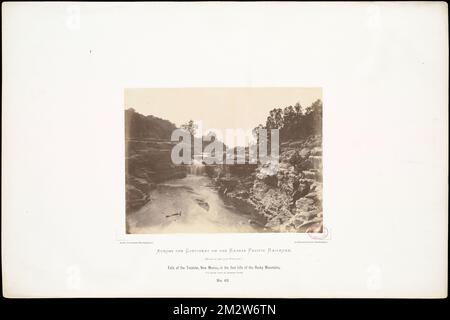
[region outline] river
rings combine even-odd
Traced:
[[[185,178],[168,181],[157,185],[156,189],[152,190],[150,194],[151,201],[136,212],[129,214],[127,218],[128,232],[144,234],[157,233],[184,233],[257,232],[261,232],[263,228],[255,223],[255,218],[242,212],[235,206],[221,196],[213,186],[212,181],[208,176],[204,175],[202,168],[194,165],[189,173]]]

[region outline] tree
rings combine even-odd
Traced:
[[[318,98],[311,106],[311,113],[310,111],[311,119],[312,131],[316,134],[320,134],[322,131],[322,101]]]
[[[322,102],[319,98],[310,106],[305,109],[298,102],[293,106],[289,106],[283,109],[277,108],[271,110],[267,118],[265,127],[259,125],[260,128],[275,129],[280,129],[280,138],[285,141],[291,139],[302,139],[313,134],[322,134]],[[254,135],[257,128],[254,131]]]
[[[262,129],[267,129],[262,125],[260,124],[252,130],[252,134],[256,141],[256,145],[260,144],[259,143],[259,130]]]
[[[287,138],[291,138],[293,134],[293,129],[295,126],[296,117],[296,113],[293,107],[289,106],[284,109],[283,114],[283,124],[281,130],[280,130],[282,135],[283,135]]]
[[[283,125],[283,110],[280,108],[276,108],[272,110],[271,110],[266,122],[266,127],[269,129],[280,129]]]
[[[192,136],[194,136],[198,128],[198,127],[194,122],[193,120],[189,120],[186,124],[182,124],[181,126],[181,129],[188,131],[191,135]]]
[[[302,107],[299,102],[297,102],[294,107],[296,115],[299,116],[301,116],[303,112]]]

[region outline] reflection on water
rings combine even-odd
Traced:
[[[196,174],[189,174],[186,178],[173,180],[160,185],[150,193],[151,201],[139,210],[127,217],[128,233],[192,233],[215,232],[260,232],[261,227],[254,224],[251,216],[244,214],[231,204],[225,204],[217,192],[212,186],[210,178],[202,174],[203,166],[198,164],[192,166],[191,172]]]

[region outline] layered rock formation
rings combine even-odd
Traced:
[[[186,177],[186,167],[174,165],[171,160],[171,151],[174,143],[169,141],[152,139],[142,139],[138,140],[129,138],[126,142],[126,196],[127,212],[137,210],[150,200],[149,196],[149,192],[154,188],[157,183],[167,180]]]
[[[170,136],[173,130],[177,127],[169,121],[152,116],[145,116],[138,113],[131,109],[125,110],[125,144],[126,148],[125,152],[126,180],[126,207],[127,213],[134,211],[138,209],[150,201],[149,192],[155,187],[157,183],[167,180],[186,177],[186,167],[174,165],[171,160],[171,152],[174,142],[170,142]]]
[[[274,171],[269,169],[269,164],[256,166],[246,165],[212,166],[207,169],[207,173],[213,178],[221,194],[231,200],[241,208],[248,213],[258,212],[267,231],[284,232],[321,232],[323,216],[322,211],[322,138],[318,134],[298,141],[288,141],[281,144],[280,157],[278,170]]]

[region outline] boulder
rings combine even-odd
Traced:
[[[314,200],[309,198],[304,197],[299,199],[295,202],[295,206],[297,210],[297,212],[305,212],[310,211],[315,209],[314,202]]]
[[[322,148],[320,147],[314,147],[311,151],[311,155],[314,156],[322,156]]]
[[[310,155],[311,151],[309,148],[302,148],[299,153],[300,156],[304,158],[308,157]]]
[[[317,173],[313,171],[307,170],[305,171],[303,171],[303,175],[308,179],[315,179],[317,175]]]
[[[309,160],[311,160],[312,166],[314,169],[318,169],[317,170],[322,168],[322,156],[309,156]]]
[[[296,141],[289,143],[289,147],[292,148],[298,148],[302,146],[303,142],[301,141]]]

